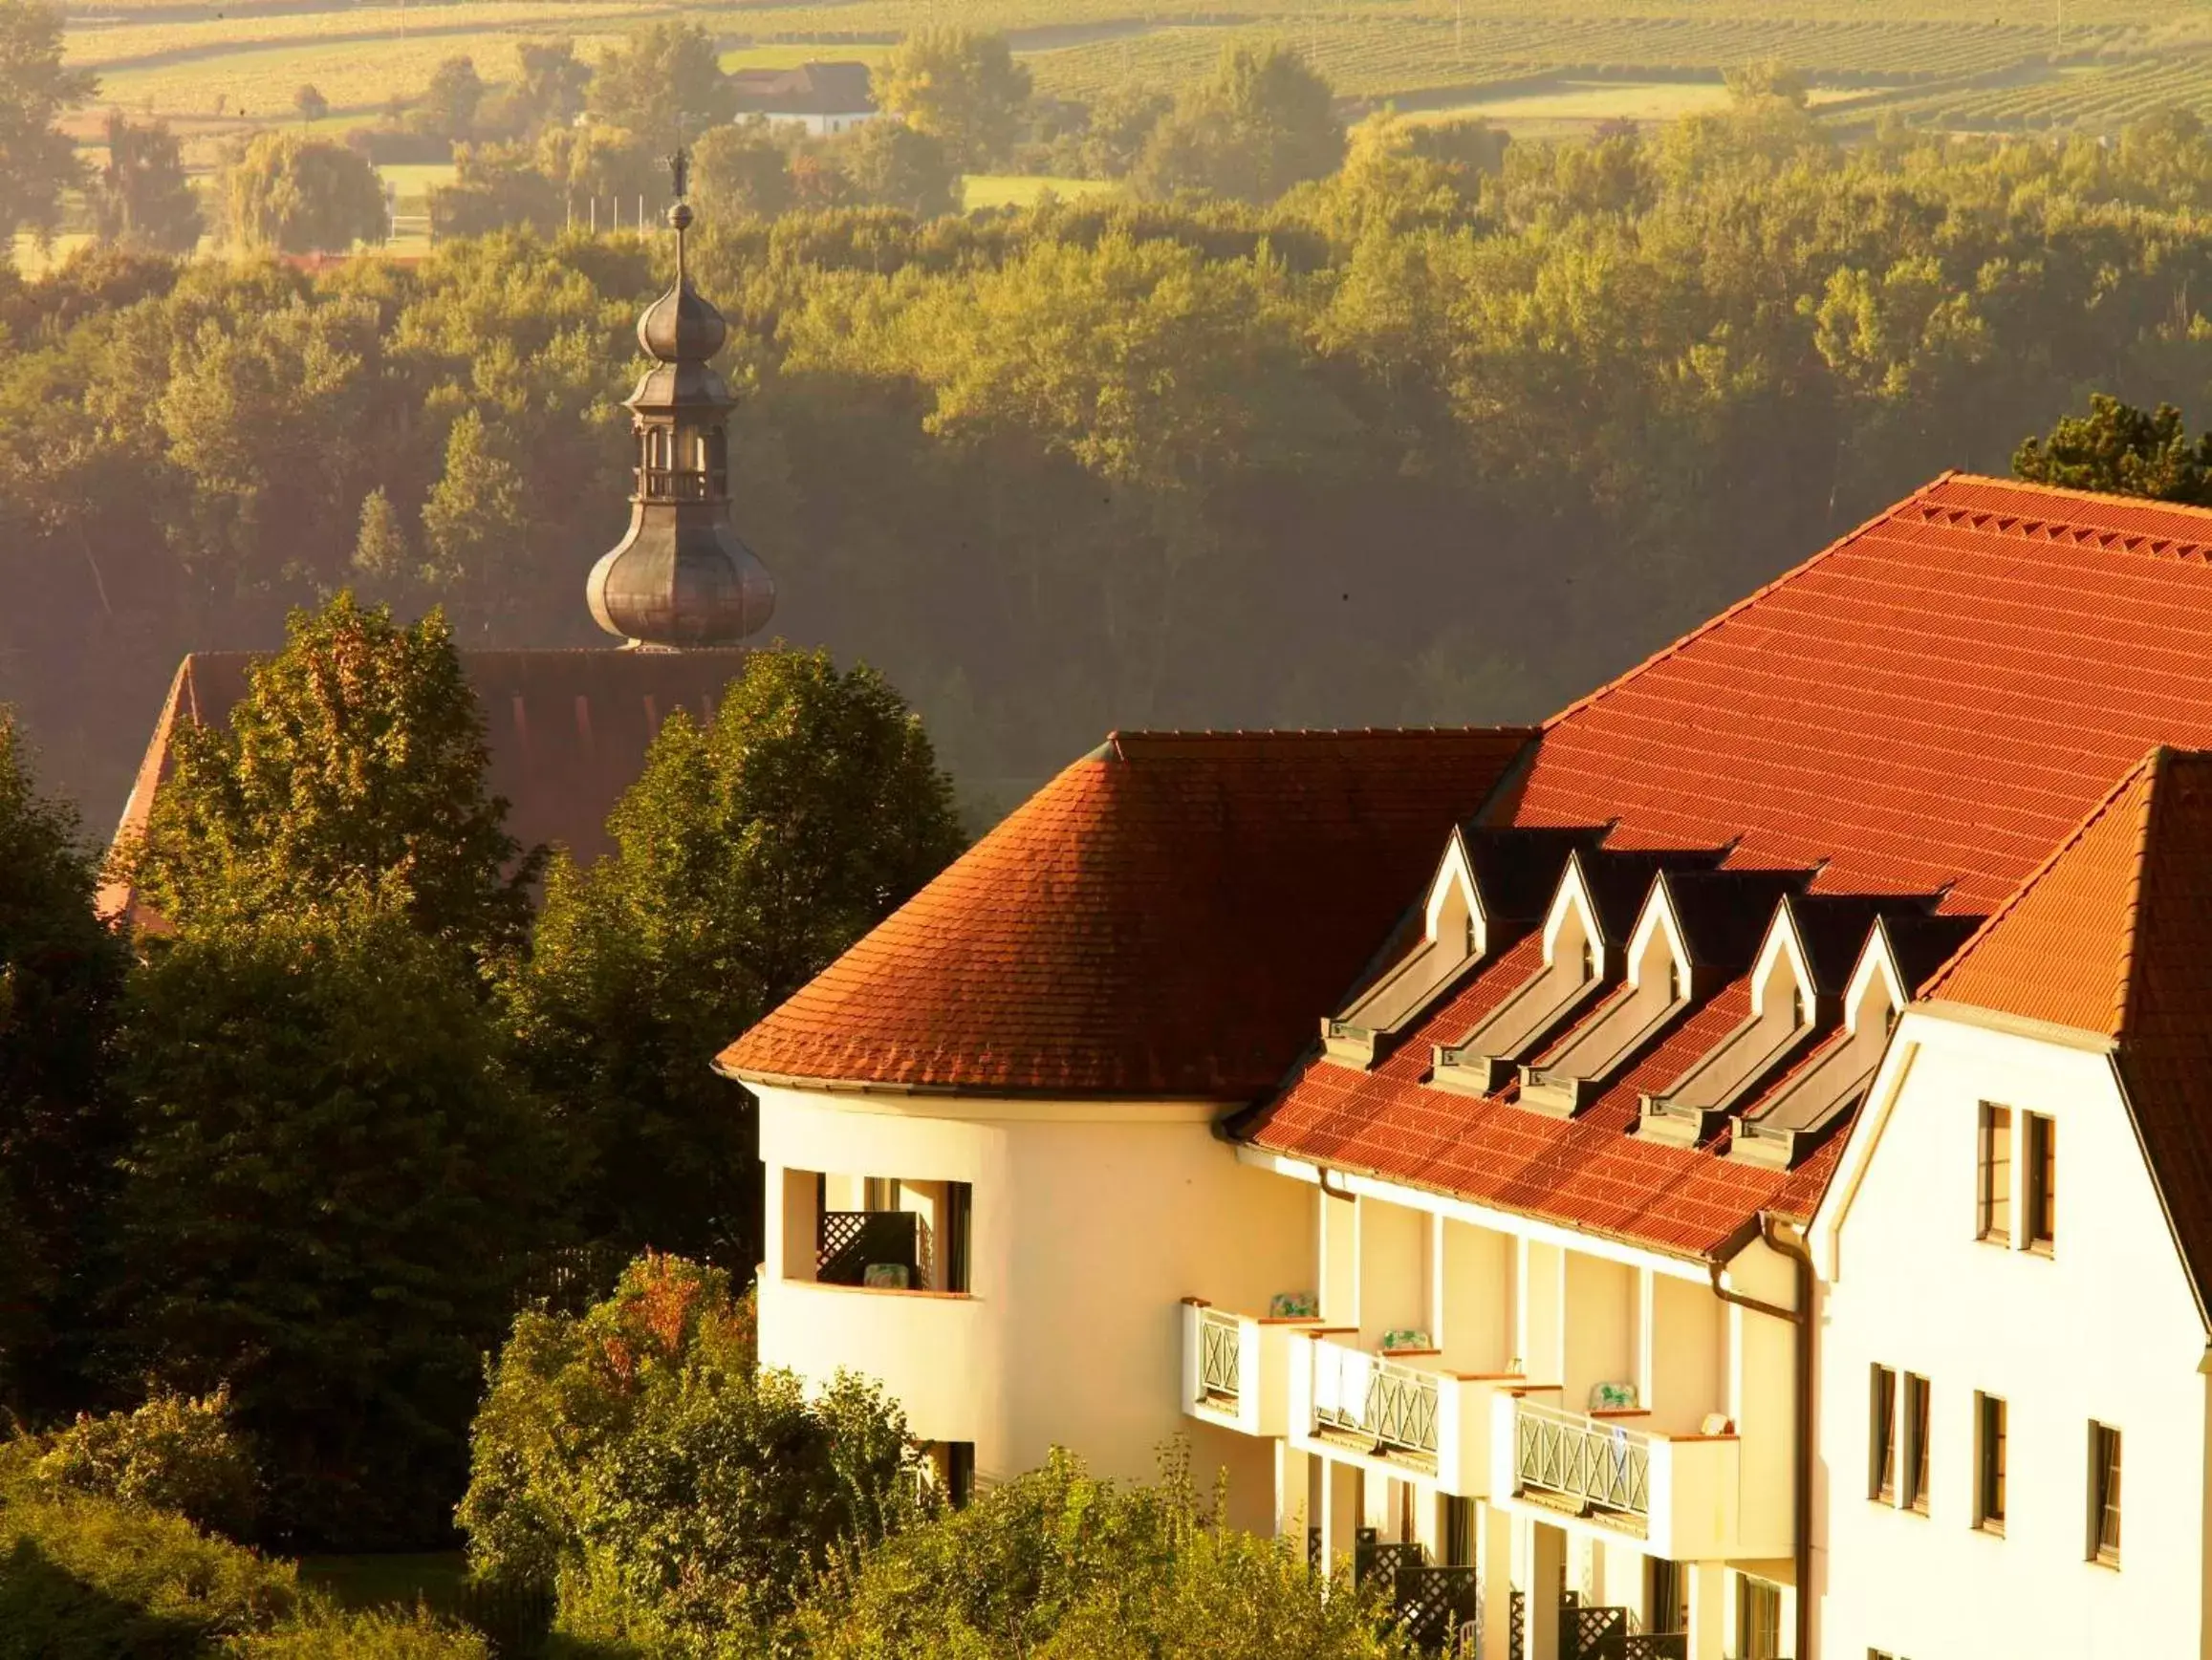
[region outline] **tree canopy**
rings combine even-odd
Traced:
[[[705,728],[672,712],[608,824],[617,851],[590,868],[553,860],[531,956],[509,982],[517,1029],[540,1090],[560,1106],[582,1148],[585,1177],[572,1204],[577,1224],[593,1237],[755,1261],[760,1244],[755,1132],[742,1092],[710,1072],[714,1053],[835,959],[941,870],[963,847],[949,787],[925,734],[896,691],[866,667],[839,671],[822,652],[755,650]]]
[[[1005,36],[954,26],[929,26],[907,32],[872,78],[877,102],[915,131],[939,140],[954,170],[983,171],[999,162],[1009,151],[1031,89],[1029,70],[1014,61]]]
[[[648,145],[673,149],[677,143],[730,119],[734,101],[713,36],[698,24],[660,20],[634,31],[622,45],[605,48],[591,78],[586,105],[596,119],[630,133]]]
[[[358,242],[381,243],[388,227],[383,193],[376,171],[363,157],[340,144],[305,139],[297,133],[265,131],[254,136],[223,173],[227,225],[231,237],[242,248],[289,252],[343,251]]]
[[[506,803],[485,791],[488,756],[480,713],[443,617],[434,613],[408,628],[342,593],[320,612],[293,614],[285,650],[250,668],[249,693],[224,724],[184,723],[172,735],[174,773],[158,797],[135,873],[147,901],[173,926],[187,932],[358,901],[398,909],[426,937],[484,956],[516,946],[528,916],[527,886],[537,866],[502,829]]]
[[[38,790],[15,722],[0,705],[0,1271],[12,1288],[0,1314],[0,1405],[36,1420],[64,1407],[83,1386],[92,1295],[99,1267],[99,1225],[122,1132],[105,1075],[127,957],[123,940],[99,923],[92,908],[97,868],[72,810]]]
[[[97,78],[88,72],[63,67],[63,11],[35,0],[0,0],[0,233],[11,237],[21,226],[43,231],[52,229],[62,190],[77,182],[82,171],[70,139],[55,126],[58,117],[89,100],[97,90]]]
[[[203,230],[202,215],[182,162],[180,143],[163,121],[137,126],[117,110],[106,117],[105,136],[108,160],[95,178],[92,202],[97,230],[101,239],[136,248],[175,253],[191,252]]]
[[[580,1317],[525,1312],[496,1363],[473,1435],[473,1478],[458,1511],[475,1570],[487,1579],[558,1585],[561,1631],[574,1638],[639,1645],[650,1652],[699,1656],[766,1652],[816,1574],[837,1554],[886,1536],[908,1516],[914,1455],[900,1413],[875,1387],[842,1374],[811,1397],[789,1373],[755,1372],[749,1302],[734,1299],[725,1275],[678,1259],[649,1255],[631,1264],[611,1295]]]
[[[269,1484],[265,1537],[359,1548],[412,1546],[438,1538],[460,1480],[483,1349],[502,1328],[528,1255],[547,1240],[547,1202],[559,1182],[558,1153],[538,1109],[510,1078],[472,975],[395,914],[364,903],[290,910],[192,929],[163,945],[133,981],[119,1079],[134,1117],[113,1224],[120,1268],[111,1297],[116,1371],[196,1394],[227,1383]]]
[[[1225,48],[1215,77],[1187,90],[1151,134],[1135,170],[1139,187],[1158,197],[1192,189],[1252,203],[1270,203],[1298,183],[1326,176],[1336,168],[1344,152],[1344,127],[1334,112],[1332,89],[1294,50],[1274,44],[1258,47],[1239,44]]]
[[[2028,437],[2012,458],[2015,476],[2033,482],[2199,505],[2212,505],[2212,432],[2188,439],[2180,411],[2168,402],[2148,413],[2102,393],[2091,395],[2089,415],[2062,417],[2046,438]]]

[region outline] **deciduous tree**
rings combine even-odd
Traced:
[[[293,613],[284,650],[250,670],[250,690],[224,725],[182,724],[173,737],[175,772],[160,792],[135,866],[144,897],[172,926],[192,934],[358,898],[407,916],[424,937],[476,956],[494,956],[518,943],[528,915],[527,885],[536,867],[502,828],[506,804],[485,790],[488,757],[481,716],[442,615],[434,613],[408,628],[341,593],[318,614]]]
[[[1160,198],[1190,188],[1254,203],[1269,203],[1299,182],[1324,177],[1334,170],[1344,156],[1345,128],[1334,113],[1331,86],[1292,49],[1272,45],[1226,47],[1215,76],[1184,93],[1148,140],[1135,176],[1142,189]]]
[[[182,253],[193,250],[204,228],[199,205],[182,162],[180,145],[164,121],[136,126],[119,111],[110,111],[105,127],[107,161],[98,171],[92,195],[96,227],[103,240],[148,250]]]
[[[696,136],[731,119],[733,98],[713,36],[697,24],[662,20],[634,31],[621,47],[608,47],[601,56],[588,89],[588,107],[596,119],[630,133],[648,146],[673,148],[681,140]]]
[[[962,175],[952,164],[943,144],[930,135],[900,122],[870,121],[845,140],[841,159],[858,200],[906,212],[924,219],[955,211],[960,205]]]
[[[500,1044],[467,967],[391,910],[364,899],[329,899],[185,931],[155,951],[133,983],[121,1076],[135,1119],[116,1215],[121,1270],[113,1308],[117,1370],[196,1394],[226,1384],[269,1485],[263,1538],[359,1548],[421,1546],[439,1538],[461,1482],[483,1348],[498,1335],[525,1256],[542,1242],[555,1153],[541,1114],[501,1067]]]
[[[586,1153],[575,1219],[592,1236],[692,1252],[722,1250],[749,1264],[759,1245],[759,1175],[750,1116],[741,1091],[709,1072],[713,1054],[840,954],[944,866],[962,846],[949,786],[918,722],[885,680],[865,667],[839,672],[823,652],[755,651],[705,728],[673,713],[608,824],[617,851],[587,869],[554,859],[530,960],[510,982],[518,1030],[541,1089],[567,1114]]]
[[[11,237],[17,228],[51,229],[62,191],[77,183],[82,170],[71,140],[55,124],[59,116],[86,102],[97,90],[97,78],[88,72],[63,67],[63,11],[35,0],[0,0],[0,235]]]
[[[357,242],[381,243],[387,235],[388,220],[382,186],[373,166],[361,155],[340,144],[304,139],[296,133],[270,131],[257,134],[223,174],[227,222],[231,238],[244,248],[297,252],[346,249]]]
[[[1030,71],[1013,60],[1006,37],[953,26],[931,26],[908,33],[872,78],[877,102],[914,129],[941,140],[954,167],[966,171],[982,170],[999,162],[1010,148],[1030,93]]]
[[[99,1261],[99,1225],[121,1131],[107,1081],[115,1010],[127,960],[122,942],[94,916],[95,865],[72,810],[38,791],[12,717],[0,705],[0,1268],[12,1289],[0,1303],[0,1404],[35,1418],[56,1412],[81,1385],[86,1342],[92,1338],[91,1299]]]

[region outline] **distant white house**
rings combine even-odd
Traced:
[[[736,94],[736,108],[740,117],[760,116],[778,125],[794,124],[816,136],[831,136],[856,128],[880,115],[872,94],[869,66],[858,61],[808,62],[793,68],[741,70],[730,75]]]

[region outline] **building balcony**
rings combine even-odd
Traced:
[[[1525,1383],[1519,1376],[1463,1372],[1442,1368],[1435,1351],[1372,1352],[1347,1341],[1353,1333],[1308,1327],[1303,1364],[1294,1354],[1290,1364],[1290,1435],[1294,1445],[1389,1475],[1433,1477],[1439,1490],[1459,1497],[1487,1497],[1491,1474],[1488,1445],[1491,1395]]]
[[[1634,1426],[1631,1414],[1600,1415],[1565,1411],[1530,1397],[1538,1391],[1497,1391],[1491,1407],[1491,1490],[1514,1507],[1554,1519],[1571,1518],[1601,1530],[1641,1540],[1649,1553],[1681,1562],[1772,1553],[1770,1544],[1743,1540],[1740,1518],[1740,1439],[1735,1434],[1669,1435]]]
[[[757,1288],[759,1358],[763,1367],[792,1369],[812,1385],[825,1384],[842,1369],[878,1380],[904,1409],[914,1436],[924,1441],[971,1442],[978,1439],[987,1404],[1001,1390],[996,1371],[1000,1347],[991,1305],[962,1292],[907,1289],[762,1277]]]
[[[1289,1433],[1290,1373],[1294,1360],[1303,1364],[1303,1335],[1320,1325],[1313,1317],[1255,1317],[1216,1308],[1200,1299],[1185,1298],[1182,1304],[1182,1411],[1189,1416],[1258,1436],[1282,1436]]]

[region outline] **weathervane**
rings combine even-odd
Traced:
[[[688,153],[681,143],[667,158],[675,200],[667,211],[666,222],[677,234],[677,278],[680,290],[686,281],[684,233],[693,221],[694,215],[686,201],[690,167]]]

